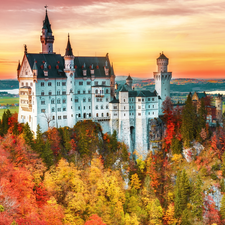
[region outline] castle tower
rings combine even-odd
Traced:
[[[110,76],[111,74],[110,79],[110,87],[111,97],[112,99],[115,95],[115,77],[116,77],[114,73],[113,65],[112,63],[110,70]]]
[[[64,69],[65,67],[64,71],[67,77],[67,91],[66,89],[67,97],[67,116],[68,126],[72,127],[74,123],[75,125],[75,115],[73,115],[74,114],[75,106],[75,102],[72,100],[74,99],[73,96],[75,92],[74,87],[75,89],[74,80],[75,73],[74,64],[74,58],[70,42],[70,38],[68,33],[68,38],[67,45],[64,58],[64,64],[65,62]],[[72,114],[73,116],[72,118]]]
[[[42,53],[45,54],[53,54],[53,50],[54,36],[52,34],[51,25],[49,21],[47,11],[47,7],[46,9],[46,14],[44,22],[43,20],[42,36],[41,34],[40,38],[42,45]]]
[[[130,75],[129,75],[126,80],[126,84],[131,88],[132,88],[133,79],[132,79]]]
[[[215,101],[216,113],[216,117],[219,122],[223,121],[222,120],[223,105],[222,103],[223,97],[222,95],[218,94],[219,95],[215,97]]]
[[[160,55],[157,59],[158,72],[155,72],[153,73],[155,81],[155,89],[160,97],[161,97],[161,103],[165,100],[167,96],[170,97],[170,81],[172,77],[172,72],[167,72],[167,68],[169,60],[163,53],[160,53]],[[161,110],[161,106],[160,104],[160,108]],[[161,115],[161,112],[160,113]]]

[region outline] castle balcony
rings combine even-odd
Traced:
[[[21,108],[25,111],[32,111],[32,101],[31,88],[29,87],[23,87],[19,89],[20,99],[20,104]]]
[[[95,94],[95,97],[104,97],[104,94]]]
[[[96,121],[109,121],[110,119],[110,117],[94,117],[93,120]]]

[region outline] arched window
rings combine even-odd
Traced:
[[[104,109],[103,105],[101,105],[101,109]]]
[[[49,95],[52,95],[52,91],[49,91]]]
[[[98,113],[96,113],[96,117],[98,117]]]
[[[66,103],[66,99],[64,97],[63,101],[64,105]]]
[[[54,104],[55,103],[53,98],[52,100],[51,98],[51,104]]]
[[[75,102],[78,102],[78,98],[76,96],[75,98]]]
[[[60,104],[61,102],[61,100],[59,99],[57,99],[57,104]]]
[[[55,112],[54,106],[52,109],[52,112]]]
[[[96,105],[96,109],[98,110],[98,105]]]
[[[106,94],[108,94],[108,89],[106,89]]]
[[[57,90],[57,95],[60,95],[60,90]]]
[[[22,88],[24,86],[24,82],[22,82],[21,84]]]
[[[83,102],[86,102],[86,98],[83,98]]]
[[[102,112],[102,117],[104,117],[104,114]]]
[[[109,113],[107,113],[107,118],[109,115]]]
[[[96,88],[95,93],[98,94],[98,89],[97,90]]]
[[[88,98],[88,102],[91,102],[91,98]]]
[[[89,113],[89,119],[91,117],[91,113]]]
[[[43,96],[44,95],[44,91],[41,91],[41,95]]]

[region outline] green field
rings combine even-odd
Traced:
[[[17,112],[18,114],[19,109],[18,105],[17,107],[10,107],[9,109],[11,113]],[[5,111],[8,109],[0,109],[0,119],[2,119],[2,116],[4,112]]]
[[[18,104],[19,102],[19,98],[17,97],[13,98],[15,97],[0,97],[0,105],[5,105],[10,104],[8,105],[14,104]]]

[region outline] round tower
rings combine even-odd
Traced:
[[[220,123],[222,120],[222,115],[223,107],[222,109],[223,105],[222,99],[223,101],[223,96],[219,94],[215,97],[216,116],[217,119]]]
[[[162,102],[166,99],[167,96],[170,97],[170,81],[172,77],[172,72],[167,72],[167,68],[169,60],[163,53],[160,53],[160,55],[157,59],[157,61],[158,71],[153,73],[154,74],[155,84],[155,89],[158,94],[161,98],[162,99],[161,103]]]
[[[129,75],[126,80],[126,84],[131,88],[132,88],[133,79],[132,79],[130,75]]]
[[[49,21],[47,11],[47,7],[46,9],[46,14],[44,22],[43,20],[42,36],[41,34],[40,38],[42,45],[42,53],[45,54],[53,54],[53,50],[54,36],[52,34],[51,25]]]

